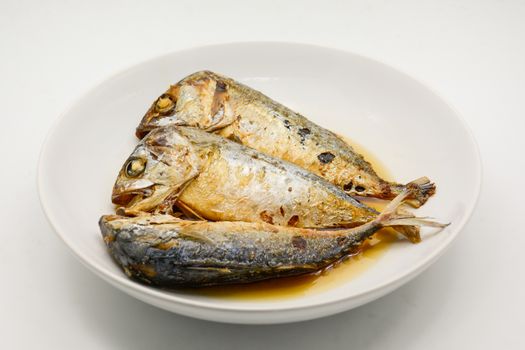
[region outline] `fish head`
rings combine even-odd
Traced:
[[[229,102],[228,87],[227,79],[207,71],[201,71],[187,77],[171,87],[154,101],[144,116],[136,130],[136,136],[142,138],[151,130],[168,125],[177,125],[197,127],[207,131],[211,131],[225,126],[234,121],[235,117]]]
[[[152,130],[139,144],[128,158],[122,167],[113,188],[112,197],[112,202],[121,208],[121,212],[127,213],[150,212],[169,212],[183,186],[198,173],[200,166],[200,160],[188,139],[178,132],[175,126]]]
[[[179,87],[175,85],[170,87],[167,91],[158,97],[152,104],[145,114],[136,130],[136,136],[141,139],[147,135],[152,130],[163,126],[177,124],[182,124],[182,121],[177,117],[176,110],[177,102],[179,99]]]

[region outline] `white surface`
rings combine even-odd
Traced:
[[[139,349],[144,348],[261,348],[280,347],[289,349],[354,347],[367,349],[524,348],[525,274],[525,235],[520,219],[523,215],[520,194],[524,165],[525,57],[525,3],[518,1],[445,1],[351,1],[337,4],[306,2],[273,3],[268,1],[257,4],[194,1],[133,4],[126,2],[5,2],[0,3],[0,91],[2,98],[2,181],[0,271],[4,281],[0,290],[0,342],[3,348]],[[78,263],[48,225],[38,204],[35,181],[36,161],[42,140],[55,118],[76,97],[114,71],[164,52],[198,45],[240,40],[289,40],[338,47],[378,59],[421,79],[452,103],[467,120],[479,142],[484,164],[484,180],[480,201],[473,218],[447,253],[420,277],[391,294],[366,306],[329,318],[297,324],[263,327],[222,325],[180,317],[141,303],[108,285]]]
[[[307,320],[348,310],[384,295],[410,280],[437,259],[453,241],[472,213],[480,190],[481,166],[476,144],[463,122],[449,106],[425,86],[381,63],[343,51],[307,45],[274,43],[245,43],[207,46],[164,55],[129,68],[96,86],[74,103],[61,117],[46,140],[41,157],[38,178],[39,190],[44,209],[52,224],[64,241],[87,266],[120,289],[142,300],[175,312],[208,320],[236,323],[267,324]],[[416,215],[433,216],[451,225],[438,234],[427,228],[422,229],[423,242],[415,246],[406,241],[393,245],[383,257],[366,272],[327,291],[286,300],[224,300],[224,298],[161,290],[131,282],[109,256],[96,224],[101,215],[113,213],[114,209],[110,202],[112,184],[118,171],[137,145],[134,131],[142,116],[152,103],[171,83],[204,68],[227,74],[262,91],[287,105],[295,104],[298,111],[324,126],[345,135],[385,161],[393,177],[404,184],[422,175],[429,175],[438,185],[438,193]],[[77,207],[82,197],[82,211]],[[447,143],[442,142],[443,135],[447,135]],[[316,98],[309,98],[314,91]]]

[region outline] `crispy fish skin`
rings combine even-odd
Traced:
[[[374,219],[378,212],[354,199],[327,181],[293,164],[264,154],[219,136],[194,128],[171,125],[156,129],[143,139],[121,169],[113,190],[112,200],[116,204],[126,206],[125,213],[144,212],[170,213],[173,203],[186,212],[203,219],[217,221],[231,221],[264,222],[277,225],[316,228],[358,226]],[[136,189],[136,184],[149,187]],[[136,170],[141,170],[140,174],[133,176]]]
[[[400,199],[391,205],[373,221],[358,227],[349,229],[316,230],[277,226],[264,223],[229,222],[211,222],[180,220],[168,215],[144,216],[130,218],[112,215],[102,217],[99,222],[100,229],[111,254],[129,277],[150,284],[167,287],[200,287],[223,284],[256,282],[265,279],[299,275],[317,271],[358,250],[361,243],[382,227],[394,225],[424,225],[438,227],[446,226],[394,212],[402,199],[402,193]]]
[[[351,195],[367,196],[385,199],[392,199],[404,189],[405,185],[395,183],[384,180],[377,175],[369,162],[338,136],[259,92],[229,78],[209,71],[201,71],[190,75],[171,87],[153,103],[138,126],[136,134],[140,139],[154,128],[171,124],[193,126],[215,133],[272,156],[291,162],[320,176],[339,187]],[[435,186],[425,186],[413,194],[409,204],[418,207],[426,202],[435,192]]]

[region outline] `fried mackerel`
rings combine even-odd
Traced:
[[[234,221],[263,222],[284,226],[308,227],[312,228],[325,227],[356,226],[370,221],[378,215],[377,211],[359,202],[323,179],[293,164],[264,154],[219,136],[205,132],[197,128],[172,126],[156,129],[141,141],[121,169],[113,190],[112,201],[116,204],[125,206],[127,213],[142,212],[170,213],[174,204],[191,216],[214,221]]]
[[[142,211],[166,214],[173,213],[175,207],[191,217],[215,221],[230,221],[263,222],[277,225],[309,228],[354,227],[370,221],[377,217],[377,211],[361,203],[322,178],[288,162],[264,154],[219,136],[205,132],[197,128],[172,125],[154,130],[142,140],[122,167],[113,189],[112,202],[120,206],[119,213],[138,216]],[[397,230],[415,243],[420,240],[418,227],[401,227]],[[409,194],[428,184],[428,179],[422,178],[411,184]]]
[[[197,127],[208,132],[213,132],[264,153],[293,163],[322,177],[351,195],[367,196],[385,199],[392,199],[407,187],[404,185],[384,180],[377,175],[369,162],[338,136],[259,92],[229,78],[209,71],[201,71],[190,75],[171,87],[154,102],[145,115],[137,129],[136,135],[142,139],[149,131],[158,127],[172,124]],[[406,201],[413,206],[418,207],[426,202],[435,192],[435,186],[425,184]]]
[[[317,230],[278,226],[265,223],[227,222],[212,222],[183,220],[167,215],[144,215],[136,217],[125,217],[114,215],[103,216],[99,222],[101,232],[111,254],[127,275],[137,280],[154,285],[168,287],[200,287],[225,284],[254,282],[266,279],[300,275],[317,271],[333,263],[347,255],[357,252],[362,242],[382,227],[405,225],[418,225],[440,227],[446,226],[397,211],[398,206],[411,190],[405,190],[389,204],[385,210],[371,222],[351,229],[335,229]]]

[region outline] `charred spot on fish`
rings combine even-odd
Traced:
[[[273,224],[273,217],[266,211],[262,211],[260,214],[260,216],[261,220],[267,223],[272,224]]]
[[[351,191],[353,186],[353,182],[351,180],[350,182],[344,185],[343,186],[343,190],[349,192],[347,191]]]
[[[232,141],[237,143],[241,143],[241,139],[235,134],[230,134],[227,138]]]
[[[357,192],[361,192],[365,191],[365,188],[363,186],[359,186],[359,185],[355,187],[355,191]]]
[[[331,152],[322,152],[324,153],[320,153],[317,157],[322,164],[327,164],[331,162],[332,162],[335,157]]]
[[[285,128],[290,129],[290,124],[289,120],[285,119],[283,122],[283,123],[285,127]]]
[[[292,187],[288,187],[288,192],[292,192]]]
[[[307,136],[311,133],[310,129],[306,128],[302,128],[298,130],[298,135],[299,135],[301,139],[300,141],[303,145]]]
[[[297,215],[293,215],[288,221],[288,226],[290,226],[295,227],[299,220],[299,217]]]
[[[304,137],[310,134],[311,133],[310,129],[306,128],[302,128],[298,130],[298,134],[302,137]]]
[[[307,243],[307,242],[303,237],[299,236],[293,236],[291,240],[291,242],[294,248],[303,250],[306,249]]]
[[[342,246],[346,244],[348,239],[347,237],[342,236],[337,238],[337,244],[340,246]]]
[[[219,79],[216,83],[216,91],[219,92],[226,92],[227,88],[227,84],[220,80]]]
[[[380,185],[381,192],[383,196],[387,197],[391,195],[392,194],[392,190],[391,185],[386,182],[381,182]]]
[[[285,214],[284,208],[281,206],[280,207],[280,212],[283,217]]]
[[[153,146],[167,146],[170,144],[165,136],[160,136],[162,137],[159,137],[149,141],[148,144],[152,145]]]

